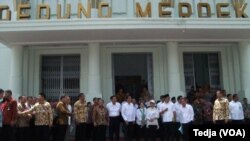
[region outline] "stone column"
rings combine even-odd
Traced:
[[[239,50],[240,62],[240,66],[241,82],[241,90],[240,94],[241,100],[243,97],[247,97],[250,102],[250,42],[240,42],[239,45]]]
[[[102,97],[101,88],[101,84],[100,67],[100,45],[97,43],[90,43],[89,46],[89,68],[88,85],[88,98],[92,99],[94,97]]]
[[[176,42],[169,42],[166,44],[167,48],[167,58],[168,80],[168,85],[169,93],[171,97],[175,96],[176,98],[178,95],[182,95],[184,94],[182,90],[181,89],[180,69],[179,58],[178,47],[178,43]]]
[[[15,46],[11,48],[11,57],[10,55],[11,61],[10,84],[10,89],[12,90],[13,96],[13,97],[17,99],[21,94],[22,96],[22,90],[23,84],[22,86],[23,78],[23,47],[21,46]]]

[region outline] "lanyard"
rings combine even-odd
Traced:
[[[143,107],[143,111],[141,108],[140,111],[142,114],[142,120],[145,120],[145,109]]]

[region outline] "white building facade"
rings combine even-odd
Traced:
[[[250,98],[250,20],[246,15],[250,15],[250,8],[246,2],[238,0],[234,1],[228,0],[153,0],[104,0],[89,2],[85,0],[41,0],[19,1],[1,0],[0,5],[0,84],[0,88],[12,90],[15,97],[22,95],[36,96],[40,92],[44,92],[50,99],[56,99],[62,94],[68,94],[75,97],[81,92],[85,93],[88,101],[91,101],[93,97],[102,97],[109,102],[109,97],[115,94],[119,83],[131,91],[138,93],[133,84],[146,85],[154,98],[159,99],[161,95],[168,93],[172,96],[185,95],[193,85],[208,85],[214,89],[223,88],[229,93],[239,93],[241,97]]]

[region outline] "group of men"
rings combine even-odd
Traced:
[[[42,93],[39,94],[37,98],[23,96],[19,96],[18,101],[12,98],[12,91],[10,90],[2,91],[4,90],[0,89],[0,139],[6,141],[50,141],[53,137],[53,141],[64,141],[65,136],[68,126],[68,118],[71,114],[67,107],[69,105],[70,99],[68,96],[62,96],[55,109],[58,111],[58,117],[55,122],[53,114],[56,112],[52,108],[50,103],[46,101],[46,96]],[[53,136],[52,135],[54,131]]]
[[[74,108],[74,112],[75,111],[81,107],[82,109],[80,113],[75,112],[77,117],[83,117],[80,119],[87,119],[80,121],[76,128],[76,140],[83,140],[87,138],[87,134],[88,121],[92,121],[94,125],[93,131],[95,140],[95,136],[103,136],[97,141],[105,141],[107,136],[101,134],[100,129],[104,134],[108,131],[110,141],[120,141],[124,137],[125,141],[131,141],[135,139],[139,141],[141,140],[150,141],[155,141],[158,139],[170,141],[174,140],[178,141],[182,138],[184,140],[188,138],[188,126],[194,119],[194,112],[192,106],[188,102],[187,98],[184,98],[181,96],[178,97],[178,102],[174,103],[170,100],[170,95],[165,95],[161,97],[161,101],[158,103],[153,99],[148,101],[140,100],[137,102],[128,94],[123,101],[119,102],[116,96],[111,96],[110,99],[106,106],[103,106],[103,100],[93,98],[94,104],[88,108],[83,108],[84,101],[83,97],[79,99],[81,101],[76,102]],[[94,116],[98,114],[94,111],[99,111],[100,107],[102,107],[104,112],[98,116]],[[103,121],[102,124],[98,123],[98,121]],[[110,130],[106,130],[107,127]],[[123,132],[123,135],[119,134]]]
[[[216,93],[217,99],[212,103],[201,97],[195,98],[191,105],[186,97],[178,96],[176,103],[168,94],[161,96],[161,100],[157,102],[153,99],[147,101],[143,100],[135,101],[129,95],[120,103],[115,96],[110,97],[110,101],[105,106],[102,98],[94,99],[94,104],[87,105],[84,93],[78,94],[78,99],[71,108],[70,103],[70,96],[62,95],[54,108],[50,103],[46,101],[46,96],[42,93],[39,94],[36,101],[30,99],[20,95],[18,101],[13,99],[11,90],[4,91],[0,88],[0,139],[6,141],[51,141],[64,141],[68,131],[71,120],[76,124],[75,133],[75,141],[83,141],[88,140],[89,129],[92,129],[93,133],[91,140],[98,141],[106,141],[106,133],[108,133],[110,141],[118,141],[122,138],[121,130],[126,141],[139,140],[155,141],[158,139],[162,141],[189,141],[189,126],[192,124],[224,124],[228,123],[239,124],[244,123],[244,121],[249,122],[250,116],[250,108],[245,97],[244,100],[247,103],[240,103],[237,93],[233,95],[231,100],[225,97],[225,93],[219,89]],[[87,128],[92,124],[94,128]]]

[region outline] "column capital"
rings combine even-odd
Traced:
[[[169,46],[177,46],[178,48],[178,42],[174,41],[173,41],[166,42],[166,45]]]
[[[5,46],[12,50],[13,49],[17,49],[20,48],[18,49],[22,48],[21,49],[25,46],[21,45],[17,45],[9,44],[4,44]]]
[[[170,45],[173,44],[178,44],[178,42],[176,41],[170,41],[165,43],[167,44],[165,45],[169,45],[170,43]]]
[[[100,43],[92,42],[87,44],[90,46],[88,47],[99,46],[100,46]]]
[[[250,41],[242,41],[244,42],[239,42],[239,47],[245,47],[243,46],[247,47],[245,46],[250,46]]]

